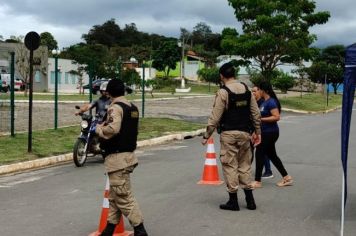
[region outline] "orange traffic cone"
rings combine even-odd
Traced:
[[[209,138],[207,144],[208,144],[207,148],[206,157],[203,174],[202,180],[199,181],[198,184],[213,185],[219,185],[223,183],[223,181],[219,180],[218,167],[217,168],[216,156],[213,138]]]
[[[99,225],[99,227],[97,231],[90,234],[89,236],[97,236],[101,234],[101,233],[105,228],[106,227],[109,210],[109,199],[108,201],[109,193],[109,189],[110,187],[109,182],[109,178],[107,177],[106,185],[104,193],[104,197],[101,215]],[[124,219],[122,215],[120,219],[118,226],[117,224],[113,235],[114,236],[132,236],[134,232],[130,231],[125,231],[124,226]]]

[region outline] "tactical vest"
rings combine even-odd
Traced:
[[[104,153],[104,156],[106,156],[113,153],[132,152],[136,149],[137,143],[138,128],[139,114],[137,107],[131,103],[131,106],[125,104],[121,102],[114,103],[118,105],[123,108],[123,116],[121,126],[119,133],[110,139],[107,140],[101,139],[100,146]]]
[[[229,88],[224,85],[221,89],[225,89],[228,93],[228,108],[224,112],[220,121],[220,130],[223,131],[235,130],[247,132],[251,131],[252,124],[250,107],[251,93],[246,85],[242,83],[246,89],[245,93],[239,94],[233,93]]]

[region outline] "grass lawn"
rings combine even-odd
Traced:
[[[198,94],[202,94],[213,95],[218,90],[218,86],[211,84],[209,93],[209,85],[202,85],[190,84],[186,86],[191,88],[191,92],[184,94],[178,94],[174,93],[175,88],[171,87],[162,88],[162,89],[153,91],[154,98],[172,97],[187,96]],[[58,98],[60,102],[61,101],[89,101],[89,94],[87,93],[83,95],[77,94],[59,94]],[[43,100],[54,101],[54,94],[50,93],[46,94],[39,94],[33,93],[33,100]],[[15,93],[15,100],[28,100],[30,96],[25,96],[23,92]],[[132,94],[126,96],[128,100],[138,99],[142,99],[142,95],[139,91],[139,93]],[[10,93],[0,93],[0,100],[10,100]],[[151,99],[152,97],[149,91],[146,91],[145,96],[146,99]],[[95,100],[99,98],[99,95],[94,95],[93,93],[92,99]],[[166,94],[159,94],[164,93]]]
[[[296,97],[292,97],[282,98],[280,100],[282,107],[287,108],[300,110],[311,111],[323,111],[335,108],[343,103],[342,102],[342,95],[338,94],[337,95],[331,94],[329,94],[328,105],[327,107],[326,104],[326,99],[325,95],[318,93],[314,93],[312,94],[306,94],[301,97],[300,96]]]
[[[82,95],[78,94],[62,95],[61,93],[58,97],[59,101],[89,101],[89,95],[87,94]],[[54,94],[49,93],[47,94],[38,94],[34,93],[33,96],[33,100],[43,100],[54,101]],[[15,101],[18,100],[29,100],[29,95],[25,96],[23,92],[19,93],[16,93],[15,96]],[[0,93],[0,99],[9,100],[10,100],[10,94],[8,93],[4,94],[3,92],[1,95]],[[93,95],[92,97],[94,101],[96,99],[100,96],[96,95]]]
[[[27,141],[28,137],[27,134],[18,134],[13,138],[9,136],[4,136],[0,137],[0,164],[6,164],[14,162],[24,161],[66,153],[68,153],[72,151],[74,143],[80,132],[79,126],[62,128],[55,130],[34,131],[33,133],[32,154],[27,153]],[[142,140],[169,134],[171,133],[185,131],[191,131],[203,128],[203,125],[199,124],[176,120],[163,118],[144,118],[140,120],[139,133],[138,139]]]

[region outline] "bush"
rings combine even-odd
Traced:
[[[209,68],[207,67],[205,68],[199,69],[197,72],[198,76],[203,80],[207,82],[216,83],[216,85],[219,81],[220,77],[219,73],[219,69],[217,67],[213,67]]]
[[[271,82],[272,85],[280,90],[282,91],[280,92],[286,93],[288,90],[289,89],[293,87],[295,83],[294,78],[286,73],[283,72],[279,72],[277,76],[272,79]]]
[[[122,75],[122,79],[126,84],[127,85],[131,86],[132,85],[141,85],[141,78],[138,73],[135,69],[127,69],[123,71]]]

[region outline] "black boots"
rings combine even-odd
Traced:
[[[248,189],[244,189],[245,194],[246,198],[245,197],[247,205],[247,209],[251,210],[255,210],[256,209],[256,205],[254,199],[253,194],[251,189],[247,190]]]
[[[226,204],[222,204],[220,205],[220,209],[226,210],[239,211],[240,209],[238,204],[237,193],[229,193],[229,199],[227,203]]]
[[[116,225],[111,223],[107,222],[107,224],[105,228],[101,234],[98,236],[112,236],[115,230]]]
[[[143,223],[139,224],[138,226],[134,227],[134,236],[148,236],[148,235],[144,227]]]
[[[99,236],[113,236],[115,229],[116,225],[111,223],[107,222],[106,228],[103,231]],[[144,227],[143,223],[142,223],[135,227],[134,228],[134,236],[148,236],[148,235]]]

